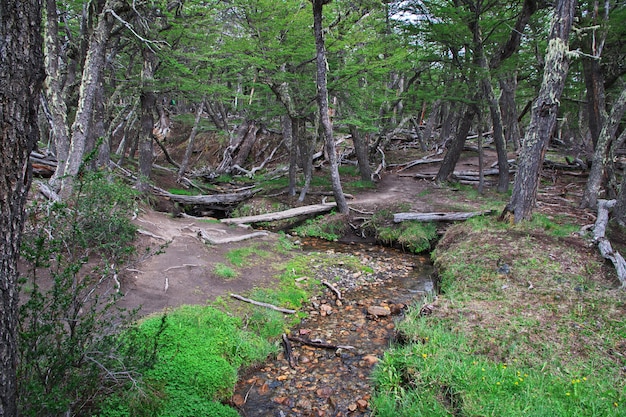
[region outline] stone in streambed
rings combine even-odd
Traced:
[[[372,316],[379,317],[385,317],[391,315],[391,313],[390,309],[380,306],[371,306],[367,308],[367,313]]]

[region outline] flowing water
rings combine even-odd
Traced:
[[[309,315],[297,328],[291,330],[291,336],[342,347],[336,348],[311,347],[294,341],[291,345],[293,352],[293,364],[289,364],[284,352],[242,376],[233,396],[233,405],[237,407],[241,415],[247,417],[318,416],[367,416],[371,415],[370,398],[371,390],[370,373],[395,334],[396,321],[401,319],[405,306],[420,304],[433,292],[432,268],[427,257],[419,256],[380,246],[346,245],[315,241],[307,244],[304,249],[330,253],[344,252],[352,254],[375,271],[371,274],[356,273],[340,266],[313,271],[317,279],[331,281],[341,292],[342,298],[337,300],[337,294],[329,289],[320,297],[314,297],[306,308]],[[376,306],[392,313],[386,317],[369,314],[377,311]]]

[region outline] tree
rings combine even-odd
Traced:
[[[539,94],[533,105],[530,124],[523,140],[518,162],[518,170],[515,178],[513,194],[509,203],[505,209],[504,213],[512,212],[516,223],[530,219],[536,200],[540,172],[547,146],[556,125],[556,120],[559,108],[560,99],[565,83],[569,67],[568,51],[569,37],[575,12],[576,0],[559,0],[556,5],[551,27],[548,47],[546,51],[543,80]]]
[[[16,379],[17,349],[16,343],[18,296],[16,283],[18,276],[17,264],[24,221],[24,207],[31,182],[32,170],[28,161],[29,155],[39,139],[37,124],[37,111],[44,74],[41,29],[41,4],[38,0],[1,1],[0,4],[0,83],[0,233],[2,237],[0,243],[0,416],[17,416],[17,383]]]
[[[324,39],[322,29],[322,16],[323,6],[332,0],[312,0],[313,6],[314,27],[316,48],[317,80],[318,95],[317,97],[320,115],[320,120],[323,130],[325,138],[325,144],[330,164],[331,179],[335,200],[340,213],[347,214],[349,210],[345,196],[343,193],[338,170],[337,158],[328,102],[327,75],[327,64]]]

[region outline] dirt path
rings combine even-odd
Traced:
[[[254,244],[261,248],[271,248],[279,237],[274,234],[244,242],[219,245],[207,245],[198,238],[197,233],[200,229],[209,235],[218,239],[249,234],[251,230],[193,218],[175,218],[167,214],[144,209],[135,221],[141,232],[139,251],[149,250],[152,255],[146,256],[123,274],[122,289],[124,296],[119,302],[120,306],[133,309],[141,306],[140,314],[145,315],[186,304],[202,304],[233,292],[244,293],[256,286],[270,285],[275,274],[274,265],[279,263],[279,259],[259,259],[241,270],[236,278],[226,279],[214,274],[215,264],[228,264],[225,255],[229,250]],[[475,204],[451,193],[448,188],[435,185],[432,181],[416,179],[407,175],[418,173],[435,175],[439,164],[428,164],[398,173],[385,173],[374,190],[358,194],[348,203],[357,209],[372,212],[401,203],[406,203],[412,211],[423,212]],[[459,163],[457,169],[462,170],[476,169],[474,159],[466,158]],[[495,160],[495,156],[488,153],[486,157],[487,164]]]

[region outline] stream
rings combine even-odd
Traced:
[[[337,300],[336,293],[327,287],[321,296],[312,298],[305,308],[309,315],[295,329],[291,329],[290,336],[344,346],[338,349],[312,347],[293,341],[291,345],[295,366],[290,366],[283,352],[241,376],[235,390],[232,402],[243,417],[366,416],[371,415],[370,400],[371,389],[370,373],[394,337],[396,322],[401,319],[406,306],[423,303],[425,298],[435,292],[432,277],[433,269],[427,256],[420,256],[381,246],[353,244],[349,245],[320,241],[308,241],[302,248],[307,251],[325,252],[330,255],[342,252],[351,254],[373,269],[374,273],[359,273],[343,267],[340,262],[332,267],[314,270],[315,278],[333,283],[343,297]]]

